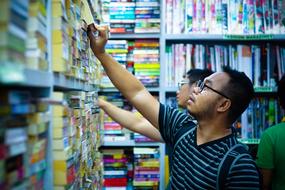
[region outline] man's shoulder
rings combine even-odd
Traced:
[[[267,136],[272,138],[272,137],[274,138],[279,135],[282,134],[284,134],[285,132],[285,122],[280,122],[282,123],[279,123],[268,128],[263,132],[262,137]]]
[[[164,112],[166,114],[176,115],[184,118],[188,120],[192,120],[190,121],[194,120],[193,116],[192,116],[186,111],[182,111],[177,108],[176,108],[166,105],[160,103],[160,112]]]

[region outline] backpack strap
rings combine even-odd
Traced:
[[[216,189],[221,189],[219,190],[225,189],[225,187],[226,179],[229,173],[229,171],[233,163],[237,156],[238,155],[242,155],[244,154],[249,155],[248,151],[246,146],[240,143],[238,143],[232,147],[227,151],[219,165],[218,170],[216,186]]]

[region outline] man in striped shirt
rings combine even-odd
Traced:
[[[161,104],[149,93],[139,80],[138,80],[109,55],[105,51],[105,45],[107,41],[108,28],[97,26],[89,29],[92,31],[98,30],[99,36],[95,38],[89,30],[88,35],[90,39],[90,44],[95,56],[99,59],[107,74],[113,83],[144,117],[150,121],[152,125],[159,129],[163,139],[166,143],[174,149],[173,154],[173,162],[171,180],[171,189],[216,189],[217,180],[219,165],[229,149],[238,143],[232,131],[231,125],[241,114],[247,107],[253,95],[253,87],[249,78],[243,73],[233,70],[227,69],[222,72],[212,74],[203,81],[199,82],[193,93],[189,94],[188,107],[189,112],[197,119],[198,124],[194,123],[189,115]],[[222,188],[231,189],[258,189],[260,185],[258,172],[253,160],[248,156],[244,157],[237,154],[237,156],[230,168],[224,184]],[[180,133],[186,129],[190,129],[184,133]]]

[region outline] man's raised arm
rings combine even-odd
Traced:
[[[108,38],[108,27],[106,26],[100,27],[102,26],[96,26],[96,29],[93,26],[88,29],[88,36],[90,40],[91,49],[95,55],[100,61],[105,70],[106,73],[114,85],[135,108],[148,120],[158,129],[159,103],[147,90],[139,80],[134,77],[131,73],[121,66],[118,62],[105,52],[105,46],[107,42]],[[94,36],[92,31],[96,31],[100,32],[98,37],[94,37]]]

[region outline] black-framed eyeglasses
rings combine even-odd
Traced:
[[[189,83],[189,81],[185,80],[181,80],[183,81],[178,82],[178,89],[180,90],[182,86]]]
[[[205,82],[201,80],[200,79],[197,83],[197,87],[199,87],[199,93],[201,93],[204,89],[205,87],[209,89],[222,96],[228,99],[231,99],[229,97],[218,91],[205,84]]]

